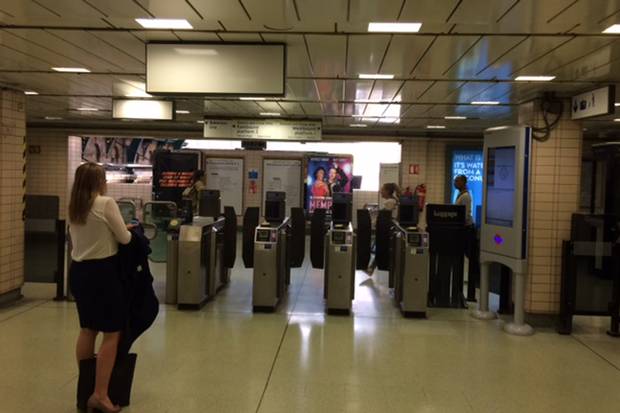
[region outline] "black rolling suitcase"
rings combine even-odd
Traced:
[[[122,407],[127,407],[130,403],[130,397],[137,357],[136,353],[130,353],[123,356],[119,356],[116,361],[112,374],[109,387],[109,397],[113,403]],[[79,361],[79,374],[77,392],[77,407],[84,412],[87,408],[87,402],[89,398],[93,393],[95,384],[96,358]]]

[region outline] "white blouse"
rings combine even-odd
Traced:
[[[131,239],[131,234],[128,230],[119,209],[117,204],[113,198],[105,196],[97,196],[94,201],[91,210],[88,215],[86,224],[70,224],[70,232],[73,249],[71,255],[72,259],[78,262],[86,260],[101,259],[110,257],[118,253],[118,243],[125,245],[129,243]]]

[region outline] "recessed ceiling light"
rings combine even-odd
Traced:
[[[467,117],[463,116],[445,116],[444,119],[447,120],[464,120],[468,119]]]
[[[178,114],[190,114],[190,111],[186,110],[176,110],[175,113]]]
[[[429,129],[446,129],[446,126],[442,125],[427,125],[426,128]]]
[[[473,105],[498,105],[501,103],[498,101],[474,101],[470,103]]]
[[[400,118],[392,117],[382,117],[378,119],[379,124],[380,123],[400,123]]]
[[[386,22],[370,22],[368,26],[368,32],[377,32],[400,33],[417,33],[421,29],[422,23]]]
[[[395,75],[391,74],[359,74],[359,79],[368,79],[381,80],[385,80],[394,79]]]
[[[554,80],[557,76],[519,76],[514,79],[517,81],[521,81],[540,82],[545,82]]]
[[[616,118],[615,120],[614,118],[614,122],[620,122],[620,118]]]
[[[92,112],[100,110],[98,108],[88,107],[81,107],[76,109],[78,111],[90,111]]]
[[[39,93],[35,91],[24,91],[24,94],[27,95],[39,95]]]
[[[620,103],[615,103],[615,107],[620,107]]]
[[[261,115],[259,116],[281,116],[281,114],[280,113],[270,112],[263,112],[259,114]]]
[[[363,124],[351,124],[348,126],[355,128],[364,128],[368,126],[369,125]]]
[[[90,73],[90,70],[85,68],[75,67],[52,67],[52,70],[59,72],[70,73]]]
[[[203,120],[197,120],[196,122],[200,124],[204,124],[206,122]]]
[[[48,120],[61,120],[62,118],[63,117],[49,116],[45,116],[45,119]]]
[[[608,34],[620,34],[620,24],[614,24],[603,31],[603,33]]]
[[[382,100],[364,99],[355,99],[354,102],[357,103],[371,104],[374,103],[381,103],[382,101]]]
[[[189,29],[193,29],[192,25],[185,19],[168,19],[146,18],[138,18],[134,20],[144,28],[153,29],[173,29],[178,30]]]
[[[239,99],[243,101],[265,101],[266,99],[267,98],[257,97],[240,97]]]

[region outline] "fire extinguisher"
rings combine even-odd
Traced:
[[[426,185],[424,184],[420,184],[416,186],[415,190],[415,194],[418,198],[419,206],[419,211],[422,212],[424,208],[426,195],[427,190],[426,189]]]

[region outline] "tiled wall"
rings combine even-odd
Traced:
[[[46,136],[28,135],[26,140],[29,150],[27,154],[27,181],[26,193],[33,195],[54,195],[59,197],[59,213],[60,219],[65,219],[68,205],[67,187],[68,177],[68,159],[67,152],[68,150],[67,135],[52,135]]]
[[[24,253],[24,224],[22,219],[24,190],[23,186],[24,174],[24,162],[23,158],[25,129],[25,103],[23,93],[3,89],[0,93],[0,123],[2,127],[0,133],[0,295],[20,289],[24,281],[23,267]]]
[[[418,184],[426,184],[426,203],[445,203],[446,179],[446,151],[450,141],[427,139],[411,139],[402,141],[401,184],[403,190],[409,187],[413,192]],[[410,174],[410,165],[419,165],[419,174]],[[425,225],[425,214],[420,215],[420,224]]]
[[[550,314],[557,313],[559,309],[561,271],[561,241],[570,239],[571,215],[579,209],[580,182],[582,158],[582,127],[580,122],[571,121],[566,114],[547,142],[535,141],[532,147],[529,235],[529,270],[526,294],[526,311],[533,313]],[[541,115],[532,102],[521,106],[519,119],[522,123],[538,126],[542,125]]]

